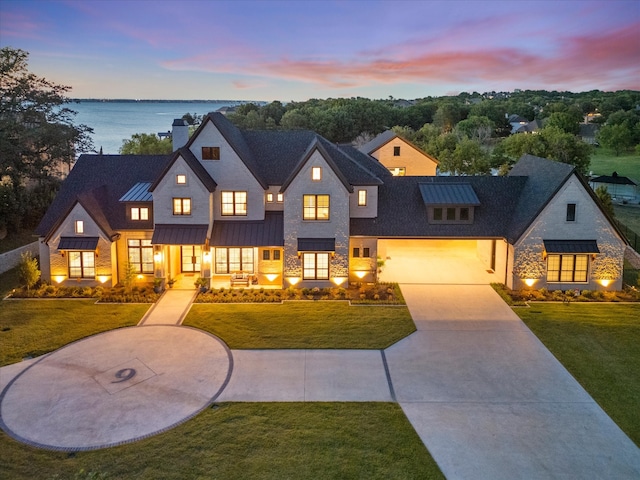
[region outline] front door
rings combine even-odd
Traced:
[[[181,248],[181,271],[184,273],[189,273],[200,272],[201,265],[200,265],[202,254],[202,247],[198,245],[188,246],[190,245],[182,245]]]

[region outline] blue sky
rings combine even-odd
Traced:
[[[495,90],[534,89],[579,91],[632,89],[640,91],[640,0],[534,0],[482,1],[478,0],[412,1],[329,0],[321,1],[185,1],[119,0],[103,1],[3,0],[0,4],[0,45],[28,50],[30,70],[56,83],[72,86],[71,97],[90,98],[302,100],[327,97],[410,98]]]

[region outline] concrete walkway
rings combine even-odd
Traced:
[[[390,373],[397,399],[412,424],[448,479],[538,479],[557,478],[596,479],[640,479],[640,451],[582,388],[489,286],[421,285],[403,285],[402,290],[418,329],[416,333],[386,350]]]
[[[148,325],[180,325],[186,316],[197,294],[197,290],[191,289],[187,290],[179,289],[169,289],[164,291],[160,298],[146,313],[137,326]]]

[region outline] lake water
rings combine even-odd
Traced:
[[[100,101],[82,101],[65,105],[77,112],[74,123],[87,125],[95,130],[92,137],[96,152],[102,147],[104,154],[117,154],[124,139],[130,139],[133,134],[140,133],[150,133],[154,134],[170,131],[174,119],[180,118],[187,113],[203,115],[225,106],[239,105],[246,102],[240,101],[175,102],[156,102],[142,101],[138,102]]]

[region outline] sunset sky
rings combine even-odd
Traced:
[[[308,1],[96,1],[1,0],[0,5],[0,47],[10,46],[28,51],[30,71],[55,82],[73,87],[70,97],[85,98],[302,100],[328,97],[415,98],[472,92],[511,91],[517,88],[574,91],[640,89],[640,0],[471,1],[372,1],[366,0]]]

